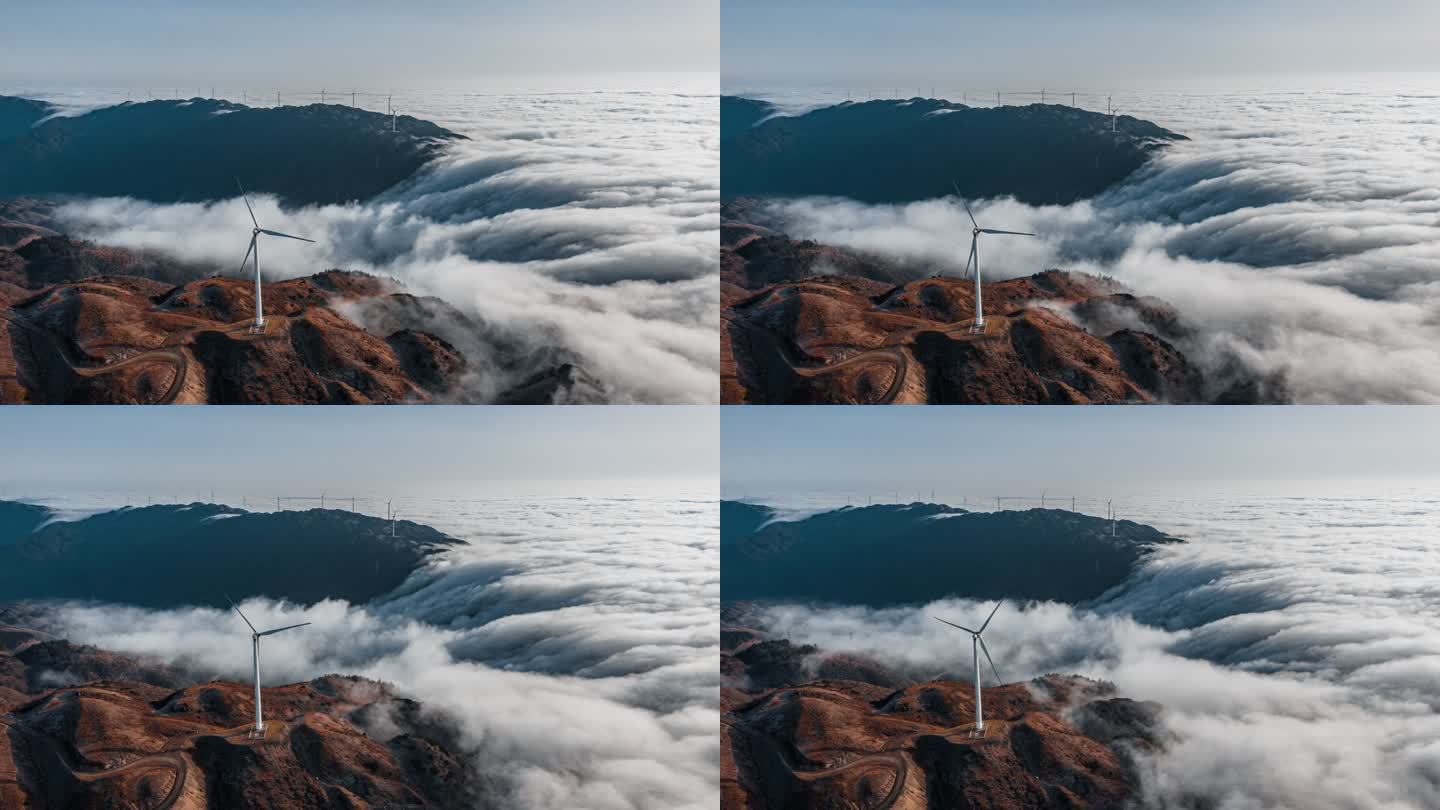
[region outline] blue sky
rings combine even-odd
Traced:
[[[1431,407],[1219,407],[1215,406],[1099,407],[724,407],[722,419],[722,482],[727,497],[808,492],[925,492],[931,490],[991,495],[1059,492],[1085,494],[1103,490],[1166,491],[1199,483],[1222,488],[1281,490],[1311,482],[1423,482],[1440,479],[1440,423]]]
[[[54,0],[44,3],[7,3],[0,35],[0,84],[70,83],[116,85],[196,86],[246,84],[251,87],[365,86],[406,88],[482,81],[500,85],[507,76],[586,73],[718,71],[719,0],[618,0],[604,4],[582,0],[529,0],[525,2],[463,2],[459,0],[429,0],[419,3],[325,0],[224,3],[189,0]]]
[[[0,422],[0,486],[11,494],[80,489],[121,490],[174,487],[189,493],[196,487],[257,492],[329,490],[407,494],[472,491],[471,482],[663,481],[690,484],[718,479],[718,415],[715,408],[674,406],[520,407],[340,407],[224,406],[180,407],[59,406],[6,408]]]
[[[1081,3],[1035,0],[984,3],[952,0],[835,1],[808,0],[774,3],[757,0],[724,0],[722,15],[723,81],[728,89],[740,84],[775,85],[818,83],[867,87],[948,85],[1021,88],[1035,85],[1088,87],[1163,80],[1266,75],[1440,70],[1440,49],[1434,48],[1434,32],[1440,29],[1440,4],[1430,0],[1372,0],[1362,3],[1333,0],[1212,0],[1200,3],[1111,0]]]

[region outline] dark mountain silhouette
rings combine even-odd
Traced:
[[[195,503],[118,509],[74,521],[53,522],[38,529],[10,529],[0,534],[0,600],[89,598],[156,608],[190,605],[227,606],[226,595],[237,600],[256,595],[310,604],[332,596],[356,603],[368,601],[397,587],[433,554],[459,542],[429,527],[407,521],[391,521],[335,509],[254,513],[213,504]]]
[[[725,139],[741,134],[766,118],[776,113],[774,106],[761,100],[732,96],[721,96],[721,138]]]
[[[439,154],[446,142],[464,137],[415,117],[399,116],[394,125],[387,115],[334,104],[257,108],[211,99],[127,103],[35,123],[34,102],[0,96],[0,197],[34,194],[69,194],[93,196],[127,196],[158,202],[205,201],[237,197],[236,177],[251,191],[272,193],[291,206],[368,199],[406,179]]]
[[[7,501],[0,501],[0,544],[6,543],[4,538],[21,536],[30,533],[51,517],[51,512],[44,507],[26,503]]]
[[[1097,195],[1139,169],[1158,148],[1184,137],[1143,120],[1121,115],[1113,123],[1108,115],[1055,104],[975,108],[942,100],[918,98],[841,104],[798,115],[765,118],[772,112],[753,100],[722,97],[722,194],[727,198],[746,195],[835,195],[870,203],[899,203],[953,195],[955,183],[965,195],[981,198],[1011,196],[1030,204],[1065,204]]]
[[[842,508],[797,520],[777,520],[749,530],[725,526],[722,512],[721,553],[723,600],[776,600],[830,602],[883,606],[921,603],[945,597],[984,599],[1050,600],[1074,603],[1092,599],[1126,579],[1144,556],[1156,546],[1180,541],[1148,526],[1129,521],[1111,521],[1055,508],[976,513],[945,505],[913,504]]]
[[[0,96],[0,143],[5,143],[23,135],[32,127],[50,113],[50,106],[43,102],[28,99],[4,96]]]

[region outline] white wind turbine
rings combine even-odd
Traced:
[[[984,723],[982,709],[981,677],[979,663],[979,655],[982,650],[995,675],[996,685],[1003,683],[983,640],[982,634],[1003,602],[1003,598],[995,607],[979,629],[975,630],[934,617],[938,621],[971,634],[974,665],[974,679],[975,699],[974,722],[971,737],[984,737]]]
[[[313,240],[266,229],[262,229],[259,225],[242,184],[236,177],[238,187],[252,220],[253,228],[252,235],[247,252],[240,269],[243,274],[246,264],[254,253],[255,277],[255,307],[254,320],[249,330],[251,334],[263,334],[265,327],[263,308],[261,276],[258,263],[258,238],[261,234],[299,240],[304,242],[315,243]]]
[[[1016,232],[1001,230],[980,228],[962,195],[962,202],[973,225],[972,238],[972,243],[966,267],[966,275],[968,277],[972,263],[974,268],[975,295],[974,320],[970,329],[970,334],[983,334],[985,330],[980,269],[978,259],[978,237],[982,234],[1036,236],[1032,233]],[[959,193],[958,184],[956,184],[957,196]]]
[[[264,724],[262,714],[262,705],[260,663],[260,638],[311,624],[307,622],[274,629],[262,632],[256,630],[236,604],[231,601],[232,607],[241,617],[250,628],[252,637],[253,666],[254,674],[254,723],[250,733],[252,737],[263,737],[264,731]]]

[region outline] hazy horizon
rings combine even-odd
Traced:
[[[772,407],[724,408],[721,496],[767,502],[822,504],[873,494],[877,503],[923,499],[958,503],[961,497],[1038,496],[1045,490],[1057,501],[1080,497],[1237,493],[1306,495],[1417,488],[1440,481],[1440,431],[1425,410],[1396,407],[1201,406],[1142,408],[1046,408],[1026,406],[891,408]]]
[[[644,482],[646,489],[713,488],[718,464],[718,419],[707,407],[617,407],[430,406],[312,408],[303,406],[221,407],[159,409],[114,407],[14,408],[0,424],[0,446],[4,446],[6,463],[0,475],[0,499],[84,491],[186,496],[215,489],[217,499],[295,494],[316,495],[326,488],[334,497],[404,495],[555,494],[621,489]]]
[[[652,0],[630,0],[601,7],[572,0],[477,5],[449,0],[405,8],[369,0],[350,2],[331,0],[299,5],[264,0],[242,6],[200,5],[169,0],[146,0],[121,6],[92,0],[62,0],[51,5],[7,8],[6,48],[0,52],[0,72],[4,84],[89,82],[112,86],[214,85],[351,88],[451,85],[461,81],[488,83],[505,76],[642,72],[711,72],[719,70],[719,0],[676,5]]]
[[[817,82],[864,87],[953,84],[960,76],[973,88],[1049,83],[1052,91],[1079,89],[1136,81],[1210,79],[1219,76],[1275,76],[1386,71],[1407,72],[1440,70],[1440,57],[1430,45],[1429,32],[1440,26],[1440,6],[1418,0],[1380,0],[1363,6],[1331,0],[1282,0],[1264,5],[1227,0],[1191,7],[1126,0],[1062,7],[1034,0],[995,5],[943,3],[938,0],[907,0],[883,5],[849,0],[823,4],[808,0],[776,7],[753,0],[726,0],[721,17],[722,51],[726,87],[737,81],[803,84]]]

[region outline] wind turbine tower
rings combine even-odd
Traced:
[[[981,675],[979,664],[979,653],[983,651],[995,677],[996,686],[1004,682],[1000,677],[982,637],[984,631],[1002,603],[1001,599],[979,629],[975,630],[935,617],[937,621],[964,631],[972,635],[972,648],[974,667],[974,679],[975,699],[974,722],[970,736],[974,738],[984,737],[984,724],[982,704]]]
[[[972,242],[966,268],[966,273],[968,277],[972,263],[974,267],[974,290],[975,294],[974,319],[969,332],[976,335],[985,333],[985,320],[983,314],[983,299],[981,275],[978,258],[978,237],[983,234],[1029,236],[1034,237],[1033,233],[1018,232],[981,228],[970,210],[966,201],[962,198],[967,214],[972,221]],[[958,183],[956,189],[959,195]]]
[[[260,657],[260,641],[262,637],[276,634],[288,630],[309,625],[310,621],[265,631],[257,631],[240,609],[231,601],[232,607],[241,617],[251,630],[254,679],[254,723],[250,732],[251,738],[264,738],[264,724],[262,710],[262,703]]]
[[[247,252],[240,269],[244,272],[245,264],[249,262],[252,252],[254,256],[255,276],[255,304],[254,319],[249,330],[251,334],[263,334],[265,330],[265,321],[263,313],[262,284],[258,261],[258,241],[260,234],[293,239],[314,244],[314,240],[261,228],[238,177],[237,184],[252,220],[253,228],[252,235]]]

